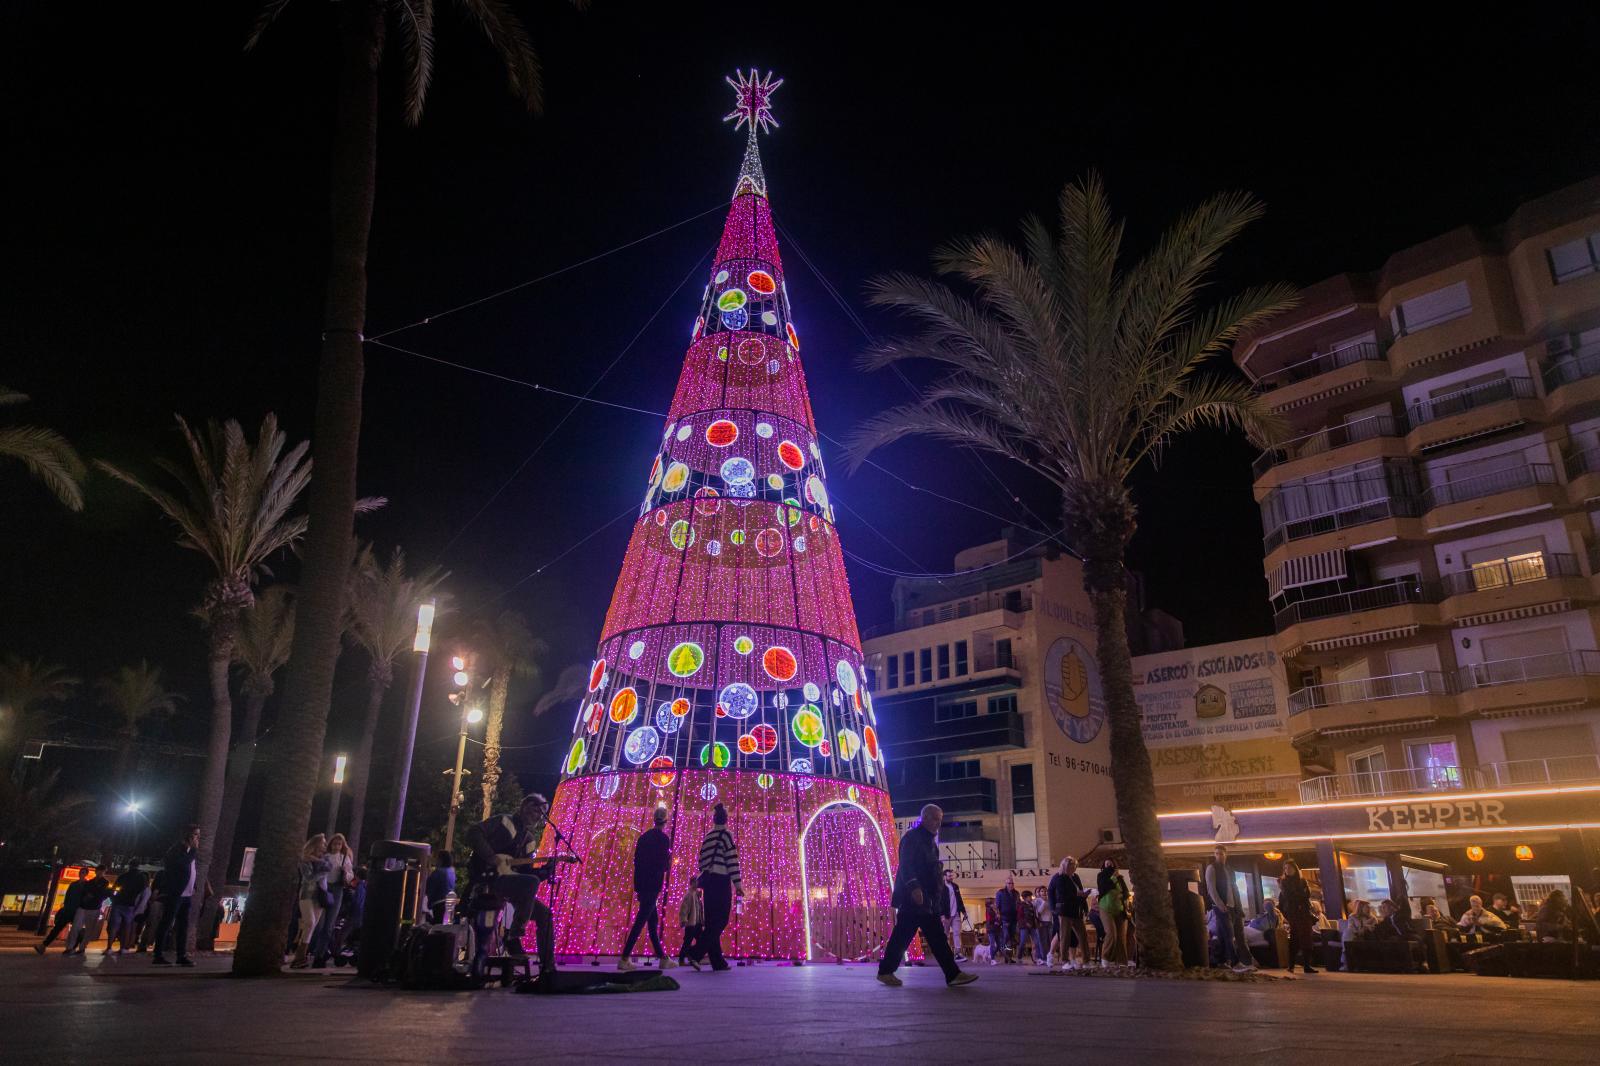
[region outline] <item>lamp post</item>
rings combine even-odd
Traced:
[[[395,787],[392,794],[387,825],[389,839],[400,839],[413,755],[428,656],[431,643],[431,631],[436,611],[436,602],[431,601],[419,605],[417,627],[413,647],[416,661],[409,702],[409,710],[397,756]]]
[[[463,797],[461,782],[464,766],[464,758],[469,726],[482,721],[484,716],[483,709],[475,706],[469,709],[464,709],[462,713],[457,755],[452,782],[452,794],[444,844],[444,850],[449,851],[453,849],[453,836],[457,814],[460,808]],[[457,679],[465,677],[464,672],[457,672]],[[458,680],[458,684],[465,683]]]
[[[330,839],[335,834],[342,795],[342,786],[345,780],[345,772],[349,756],[342,754],[336,756],[334,760],[333,786],[331,795],[326,836]]]

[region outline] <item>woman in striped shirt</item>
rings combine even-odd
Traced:
[[[730,920],[734,895],[743,896],[736,842],[727,827],[728,815],[725,807],[719,803],[713,808],[713,825],[704,838],[699,851],[698,864],[701,886],[703,890],[705,919],[704,930],[690,958],[695,962],[708,954],[713,972],[730,969],[722,953],[721,935]]]

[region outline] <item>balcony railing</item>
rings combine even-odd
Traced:
[[[1452,691],[1449,676],[1439,671],[1421,671],[1353,680],[1305,687],[1289,695],[1288,712],[1293,715],[1318,707],[1426,695],[1445,695]]]
[[[1442,575],[1440,583],[1446,597],[1493,590],[1553,578],[1583,576],[1578,557],[1569,554],[1553,553],[1540,553],[1476,566],[1466,571]]]
[[[1257,384],[1263,390],[1275,389],[1284,385],[1303,381],[1359,362],[1384,360],[1384,354],[1376,343],[1366,342],[1345,347],[1304,360],[1263,376]]]
[[[1265,553],[1284,543],[1394,517],[1419,517],[1423,510],[1420,497],[1403,494],[1394,494],[1352,504],[1346,507],[1302,518],[1293,519],[1267,533],[1263,540]]]
[[[1557,483],[1555,467],[1547,463],[1526,463],[1521,465],[1454,481],[1432,485],[1423,491],[1422,498],[1425,510],[1486,497],[1509,491],[1540,485],[1552,485]]]
[[[1448,417],[1510,399],[1531,399],[1537,396],[1533,380],[1526,376],[1511,376],[1471,386],[1422,401],[1410,407],[1409,418],[1412,426],[1419,426],[1440,418]]]
[[[1547,785],[1600,781],[1600,754],[1577,754],[1552,758],[1510,761],[1485,764],[1479,767],[1481,787],[1496,788],[1512,786]]]
[[[1276,629],[1280,632],[1292,625],[1307,621],[1408,604],[1436,603],[1439,598],[1437,591],[1428,582],[1412,581],[1396,581],[1342,593],[1308,599],[1287,605],[1275,614]]]
[[[1564,677],[1600,675],[1600,651],[1578,650],[1497,660],[1461,667],[1456,675],[1461,690]]]
[[[1600,449],[1587,449],[1568,452],[1563,459],[1568,481],[1574,480],[1583,475],[1589,473],[1600,472]]]
[[[1291,461],[1325,453],[1346,445],[1380,437],[1402,437],[1408,431],[1405,418],[1386,414],[1372,416],[1330,427],[1285,442],[1263,452],[1253,463],[1253,476],[1258,479],[1274,466]]]
[[[1583,379],[1600,376],[1600,343],[1583,346],[1557,356],[1543,368],[1543,380],[1547,394],[1564,385]]]
[[[1476,776],[1470,767],[1438,766],[1329,775],[1302,780],[1299,786],[1302,804],[1324,803],[1338,800],[1463,790],[1476,785]]]

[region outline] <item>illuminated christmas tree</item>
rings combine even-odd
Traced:
[[[844,564],[793,321],[756,138],[774,126],[769,101],[781,82],[752,72],[728,79],[738,97],[729,119],[748,131],[745,155],[658,452],[646,469],[644,496],[564,761],[551,815],[585,860],[566,870],[554,898],[559,952],[618,954],[630,922],[632,847],[658,805],[669,808],[674,864],[660,905],[669,952],[682,936],[673,919],[716,802],[725,804],[739,846],[746,900],[722,939],[730,956],[777,958],[858,958],[874,952],[888,936],[894,825]]]

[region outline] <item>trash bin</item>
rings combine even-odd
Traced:
[[[1208,964],[1209,936],[1205,913],[1205,906],[1199,893],[1198,879],[1194,870],[1169,871],[1169,890],[1183,963],[1185,967],[1203,967]]]
[[[402,841],[380,841],[373,844],[369,852],[368,877],[364,915],[357,959],[357,970],[360,975],[375,980],[382,977],[403,930],[417,921],[431,848],[425,843]]]

